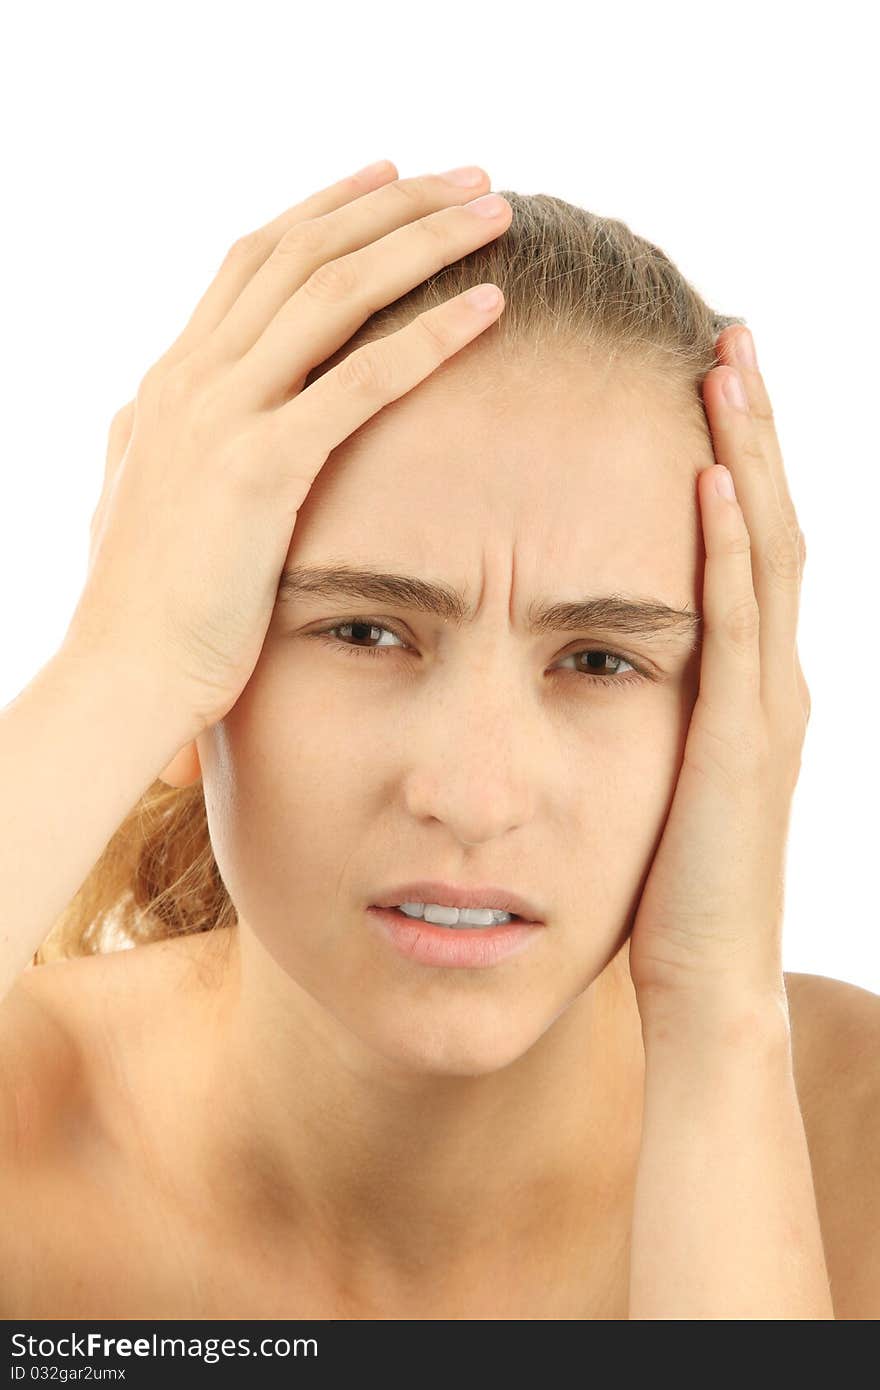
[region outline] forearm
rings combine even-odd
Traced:
[[[64,646],[43,666],[24,690],[0,711],[0,1000],[4,997],[91,870],[124,817],[186,739],[183,728],[176,730],[158,683],[132,661]]]
[[[786,1320],[834,1318],[805,1132],[794,1081],[788,1027],[779,1014],[713,1030],[710,1026],[644,1032],[646,1061],[643,1130],[635,1192],[631,1252],[629,1318],[634,1319]]]

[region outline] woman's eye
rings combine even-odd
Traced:
[[[323,639],[336,649],[359,655],[384,656],[397,647],[407,648],[408,644],[392,629],[372,619],[355,618],[320,630],[307,635]],[[575,663],[569,669],[581,677],[604,686],[629,684],[651,679],[621,655],[609,650],[589,648],[566,655],[561,661]],[[381,641],[382,633],[393,641]],[[363,645],[377,640],[378,646]],[[621,670],[622,666],[628,668],[624,674]]]
[[[318,637],[326,637],[335,645],[350,651],[362,651],[372,654],[382,653],[392,644],[384,643],[378,647],[360,646],[360,642],[372,639],[376,633],[386,633],[397,639],[397,635],[392,630],[370,620],[354,619],[318,631],[310,635]],[[340,641],[331,636],[336,633],[345,634]],[[345,639],[349,634],[354,640],[353,644]]]
[[[573,669],[592,675],[598,674],[610,679],[619,677],[621,666],[628,667],[630,672],[634,672],[635,668],[624,658],[613,652],[596,649],[587,649],[582,651],[568,654],[562,661],[572,661],[576,664]],[[607,662],[611,662],[611,669],[607,670]]]

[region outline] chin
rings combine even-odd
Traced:
[[[485,1000],[461,999],[454,1008],[433,1009],[426,1002],[421,1009],[411,1001],[389,1018],[358,1021],[354,1028],[364,1044],[388,1063],[414,1077],[480,1077],[495,1074],[515,1063],[528,1052],[552,1024],[554,1016],[549,1013],[537,1018],[533,1002],[520,1016],[508,1001],[506,1007]]]

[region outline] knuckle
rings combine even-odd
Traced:
[[[422,218],[415,226],[425,241],[429,243],[429,249],[432,253],[439,249],[447,261],[453,253],[454,247],[452,239],[456,223],[451,221],[449,213],[455,214],[460,209],[445,209],[439,213]]]
[[[132,424],[136,407],[135,399],[127,403],[113,415],[110,426],[110,434],[117,437],[127,432]]]
[[[393,195],[401,201],[409,212],[423,212],[427,198],[429,183],[426,177],[416,177],[410,179],[393,181],[386,189],[393,191]]]
[[[800,576],[801,568],[800,545],[785,525],[778,525],[772,529],[767,540],[765,550],[765,560],[769,573],[784,585],[796,583]]]
[[[165,409],[169,406],[176,406],[193,392],[202,374],[198,353],[192,353],[168,361],[167,355],[153,364],[142,379],[135,400],[135,407],[142,405],[147,409]]]
[[[774,757],[772,730],[756,718],[739,726],[732,732],[730,750],[733,757],[733,764],[741,781],[744,786],[753,788],[760,785],[764,780],[767,772],[773,763]]]
[[[760,744],[753,731],[727,725],[727,721],[719,720],[715,725],[704,724],[699,727],[697,735],[686,749],[685,759],[705,780],[721,784],[732,796],[740,796],[743,787],[758,781],[761,761]]]
[[[447,314],[430,310],[417,317],[416,326],[427,342],[432,354],[444,359],[451,355],[458,344],[458,339],[454,334]]]
[[[723,631],[729,642],[736,648],[747,647],[753,644],[759,633],[760,617],[759,609],[756,599],[749,597],[736,604],[727,611],[723,620]]]
[[[775,427],[775,419],[773,407],[767,394],[763,393],[753,404],[751,409],[751,413],[754,418],[762,424],[769,427]]]
[[[275,250],[275,255],[280,258],[309,259],[321,254],[327,242],[327,229],[318,218],[306,218],[296,223],[283,234]]]
[[[749,431],[740,443],[737,450],[738,459],[746,461],[750,465],[755,468],[767,469],[767,457],[760,437],[752,431]]]
[[[392,372],[390,359],[387,352],[373,343],[351,352],[337,368],[339,375],[339,383],[343,390],[383,397],[391,390]]]
[[[267,465],[267,457],[261,452],[253,426],[225,430],[222,445],[222,455],[219,462],[223,475],[228,481],[241,488],[246,496],[253,497],[261,494],[262,490],[274,486],[275,475]],[[208,433],[210,427],[207,415],[200,420],[199,425]],[[255,465],[256,459],[260,459],[260,466]]]
[[[141,404],[156,398],[159,392],[161,381],[167,369],[159,360],[153,364],[144,375],[139,384],[136,395],[136,403]]]
[[[739,531],[716,542],[716,553],[721,557],[744,563],[750,558],[752,546],[750,534],[746,531]]]
[[[166,371],[159,380],[157,393],[160,407],[176,410],[193,395],[195,384],[195,373],[189,360],[183,360]]]
[[[322,304],[336,305],[353,293],[356,283],[356,272],[350,259],[345,257],[322,262],[308,277],[303,287],[307,294]]]
[[[242,262],[247,263],[265,258],[269,248],[267,234],[262,228],[243,235],[232,244],[226,254],[225,262],[230,264]]]

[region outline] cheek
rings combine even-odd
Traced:
[[[255,674],[229,715],[203,738],[200,752],[211,842],[220,873],[237,911],[266,939],[290,934],[292,915],[317,922],[327,915],[344,883],[347,862],[362,841],[368,824],[367,797],[375,798],[377,767],[373,742],[359,736],[355,710],[348,717],[315,681],[267,680],[265,668]]]
[[[318,678],[308,652],[301,658],[281,644],[268,648],[233,711],[199,743],[209,824],[217,864],[239,914],[268,932],[288,930],[291,902],[319,921],[352,878],[369,872],[370,829],[382,800],[386,773],[393,796],[396,765],[393,756],[383,765],[381,730],[389,723],[401,734],[400,710],[391,715],[384,700],[371,712],[342,658],[340,679]],[[550,863],[522,866],[525,883],[548,872],[559,889],[558,905],[578,919],[588,902],[590,918],[618,923],[624,919],[662,833],[681,763],[695,691],[687,681],[670,682],[647,693],[625,692],[591,709],[587,696],[583,718],[566,717],[557,759],[532,775],[571,780],[566,788],[547,786],[533,804],[549,808],[557,832],[537,820],[518,837],[527,854],[530,841],[543,853],[550,843]]]
[[[670,690],[665,699],[632,710],[628,716],[603,723],[600,738],[583,737],[575,765],[580,770],[571,791],[570,804],[576,807],[572,837],[566,839],[566,859],[580,865],[574,876],[568,875],[572,890],[574,917],[588,915],[591,921],[605,923],[617,933],[624,930],[637,903],[660,838],[673,797],[686,742],[690,699],[679,690]]]

